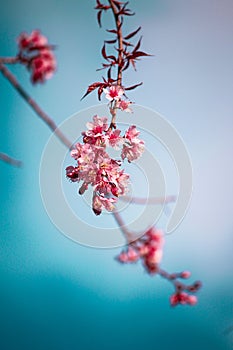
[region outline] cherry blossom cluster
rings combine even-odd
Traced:
[[[152,275],[158,274],[172,283],[175,289],[175,293],[171,295],[170,300],[170,306],[176,306],[179,304],[195,305],[197,302],[197,297],[191,293],[195,293],[199,290],[201,286],[201,282],[197,281],[190,285],[187,285],[181,282],[180,283],[180,279],[186,279],[190,278],[191,274],[189,271],[185,271],[178,273],[172,273],[170,274],[160,268],[160,264],[162,259],[163,253],[164,238],[163,237],[163,231],[155,227],[151,227],[146,231],[144,235],[136,240],[131,242],[116,258],[119,262],[124,264],[129,263],[135,263],[140,260],[145,268],[146,272]]]
[[[32,83],[42,83],[47,79],[51,78],[56,68],[56,61],[52,50],[53,48],[48,42],[47,38],[41,34],[39,30],[34,30],[31,34],[23,33],[19,36],[18,41],[19,54],[18,55],[19,61],[27,66],[28,69],[31,73],[31,79]]]
[[[162,258],[163,250],[162,250],[164,242],[163,233],[162,231],[154,227],[152,227],[146,231],[146,233],[142,237],[131,243],[129,245],[126,250],[122,251],[117,258],[119,262],[124,263],[134,263],[141,260],[143,265],[148,273],[152,274],[156,274],[158,271],[159,264]]]
[[[71,156],[77,161],[77,166],[68,166],[66,169],[66,176],[73,182],[78,182],[82,181],[82,185],[79,189],[79,194],[83,194],[87,190],[89,185],[93,187],[93,210],[96,215],[100,215],[104,207],[108,212],[113,210],[118,197],[125,194],[127,191],[129,180],[129,175],[121,168],[122,160],[126,159],[131,162],[139,158],[144,150],[144,142],[138,138],[139,132],[135,126],[130,126],[122,137],[120,129],[113,130],[109,127],[107,117],[100,117],[95,115],[92,122],[87,123],[87,130],[82,133],[83,137],[83,144],[77,143],[71,152]],[[113,147],[114,149],[121,150],[121,160],[112,159],[107,152],[107,147]]]
[[[185,271],[180,273],[174,274],[168,274],[163,271],[161,271],[161,276],[166,278],[172,282],[175,288],[175,293],[171,295],[170,300],[170,302],[171,306],[184,305],[186,304],[191,306],[196,304],[198,300],[196,296],[197,295],[189,294],[191,293],[195,293],[201,288],[202,284],[200,281],[196,281],[192,284],[191,285],[187,285],[177,280],[178,278],[185,279],[189,278],[192,274],[188,271]]]

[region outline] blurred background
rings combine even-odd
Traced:
[[[33,112],[4,78],[0,76],[1,127],[0,150],[23,161],[21,170],[0,162],[1,190],[0,259],[0,350],[22,349],[49,350],[141,348],[164,349],[232,349],[233,332],[226,332],[233,326],[232,233],[233,228],[232,209],[233,188],[231,184],[233,176],[232,154],[233,108],[232,97],[233,79],[233,0],[130,0],[130,8],[137,13],[125,21],[125,29],[127,33],[141,25],[143,38],[142,49],[155,55],[138,63],[137,72],[127,71],[126,82],[132,84],[143,81],[143,86],[131,92],[128,96],[138,104],[146,106],[162,114],[171,122],[182,137],[190,154],[193,166],[194,188],[192,200],[188,213],[179,227],[172,235],[167,236],[162,266],[169,271],[192,270],[193,279],[203,280],[203,288],[199,294],[199,303],[194,307],[184,307],[170,308],[168,300],[173,288],[166,281],[146,275],[141,266],[121,266],[114,259],[121,249],[93,249],[78,244],[68,239],[57,230],[48,217],[42,203],[39,184],[39,170],[42,153],[51,131]],[[0,16],[0,56],[13,56],[17,53],[16,38],[23,31],[31,32],[35,28],[40,29],[50,42],[57,45],[56,54],[58,66],[56,75],[44,85],[31,86],[28,73],[24,67],[9,67],[25,88],[51,117],[59,124],[73,114],[98,102],[95,93],[79,102],[89,84],[100,79],[102,73],[96,71],[102,62],[100,52],[104,39],[109,36],[96,23],[95,0],[65,2],[57,0],[37,1],[22,0],[18,1],[9,0],[1,3]],[[112,18],[107,14],[103,19],[103,28],[109,28],[113,25]],[[174,190],[169,184],[172,179],[166,173],[169,191]],[[95,225],[96,218],[93,214],[91,224]]]

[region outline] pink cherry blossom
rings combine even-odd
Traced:
[[[116,85],[113,85],[108,88],[104,88],[103,90],[105,94],[105,96],[109,101],[113,101],[114,100],[119,101],[121,97],[124,93],[124,89],[120,86]]]
[[[83,141],[86,143],[92,144],[98,146],[106,147],[105,141],[105,137],[103,133],[103,132],[107,132],[108,128],[107,118],[105,117],[100,117],[96,114],[93,118],[93,122],[88,122],[86,125],[88,129],[88,130],[82,133],[83,137]]]
[[[137,139],[132,140],[134,141],[129,142],[125,142],[122,149],[121,156],[124,161],[125,157],[127,159],[129,163],[137,159],[141,156],[144,151],[144,141]]]
[[[131,162],[139,158],[142,154],[144,150],[144,141],[140,139],[137,137],[140,133],[136,128],[136,126],[130,126],[128,130],[126,131],[125,136],[125,142],[122,149],[121,156],[124,161],[125,157],[129,162]]]
[[[31,72],[31,79],[33,83],[37,83],[39,82],[43,83],[46,80],[51,78],[56,68],[56,63],[55,58],[52,51],[48,49],[42,49],[44,50],[40,50],[40,54],[36,57],[32,59],[30,66],[29,65]]]
[[[184,304],[195,305],[197,302],[197,297],[193,295],[189,295],[188,293],[184,292],[177,292],[170,297],[170,302],[171,306],[175,306],[179,304],[184,305]]]
[[[184,279],[188,279],[191,275],[191,272],[189,271],[183,271],[182,273],[181,271],[180,277]]]
[[[23,33],[18,37],[19,57],[21,63],[25,64],[31,73],[31,79],[33,83],[42,83],[47,79],[51,78],[56,68],[56,61],[53,53],[52,48],[48,43],[47,38],[41,34],[39,30],[34,30],[31,34]]]
[[[132,103],[133,102],[122,100],[121,100],[119,104],[119,109],[121,109],[123,111],[127,112],[132,113],[132,109],[129,107]]]
[[[107,198],[102,194],[97,195],[99,194],[94,193],[93,198],[93,210],[96,215],[100,215],[103,207],[108,211],[113,211],[114,209],[114,205],[112,204],[116,202],[116,198]]]
[[[107,145],[115,146],[119,144],[123,138],[120,135],[120,130],[109,131],[106,117],[93,116],[93,122],[87,124],[88,130],[83,132],[85,144],[77,143],[71,152],[71,156],[78,162],[76,167],[71,166],[66,169],[67,177],[73,182],[78,182],[83,181],[79,191],[81,195],[88,189],[89,185],[93,187],[93,210],[96,215],[100,214],[103,208],[109,211],[113,211],[114,204],[119,196],[123,195],[128,191],[129,175],[125,173],[121,166],[121,161],[112,159],[106,151]],[[114,195],[114,199],[110,197]]]
[[[130,141],[131,141],[137,138],[137,137],[140,133],[136,128],[136,127],[137,126],[133,125],[129,127],[125,134],[125,138]]]
[[[127,251],[122,252],[118,257],[118,260],[123,263],[128,263],[138,261],[140,258],[143,264],[143,265],[148,273],[153,274],[157,273],[162,258],[163,238],[163,232],[154,227],[147,230],[143,236],[130,244]],[[125,253],[128,257],[126,259]]]
[[[112,147],[116,149],[120,149],[119,148],[123,143],[124,141],[122,136],[120,135],[121,131],[122,130],[117,129],[115,130],[111,130],[107,131],[106,135],[105,136],[106,143],[107,145]]]
[[[33,30],[31,34],[23,33],[17,38],[19,39],[17,39],[20,50],[25,50],[25,49],[29,50],[46,46],[48,43],[48,41],[46,37],[41,34],[39,30]]]

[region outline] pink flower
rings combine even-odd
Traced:
[[[170,302],[171,306],[175,306],[179,304],[185,305],[183,304],[195,305],[197,302],[197,297],[193,295],[190,295],[184,292],[177,292],[170,297]]]
[[[181,271],[180,277],[184,279],[188,279],[191,275],[191,272],[189,271],[183,271],[182,273]]]
[[[108,211],[113,211],[114,209],[114,205],[112,204],[116,202],[116,199],[112,198],[105,198],[103,194],[97,195],[99,194],[94,193],[93,198],[93,210],[96,215],[100,215],[103,207]]]
[[[132,102],[123,100],[121,100],[119,106],[119,108],[123,111],[127,112],[132,113],[132,109],[130,108],[129,107],[130,104],[131,106]]]
[[[141,156],[144,151],[144,141],[138,139],[136,140],[135,140],[130,143],[126,143],[124,144],[122,149],[121,156],[124,161],[125,157],[127,159],[129,163],[137,159]]]
[[[124,170],[121,170],[118,164],[119,163],[114,162],[109,158],[110,159],[105,159],[105,162],[101,163],[99,167],[99,169],[97,173],[94,188],[94,190],[104,194],[112,194],[117,197],[120,195],[124,195],[127,191],[129,175],[124,173]]]
[[[38,82],[42,83],[46,80],[51,78],[56,68],[56,63],[55,58],[52,51],[48,49],[42,49],[44,50],[40,50],[40,54],[36,57],[32,59],[30,66],[29,64],[29,68],[31,71],[31,79],[33,83],[38,83]]]
[[[41,34],[39,30],[35,30],[29,35],[26,33],[21,33],[21,34],[17,40],[18,41],[19,49],[22,50],[26,50],[24,49],[31,50],[38,49],[38,48],[46,46],[48,43],[48,41],[46,37]]]
[[[19,36],[18,40],[19,52],[19,56],[21,63],[25,64],[31,73],[31,79],[33,83],[42,83],[47,79],[51,78],[56,68],[56,63],[55,58],[50,45],[48,45],[48,41],[46,37],[41,34],[39,30],[34,30],[29,36],[27,33],[23,33]]]
[[[121,252],[117,258],[121,263],[125,263],[128,262],[128,256],[127,252],[123,252],[125,251]]]
[[[106,147],[105,141],[105,137],[103,133],[103,132],[107,132],[108,128],[107,117],[100,117],[96,114],[93,118],[93,122],[88,122],[86,125],[88,129],[88,130],[82,133],[83,137],[83,141],[86,143],[92,144],[98,146]]]
[[[138,159],[142,154],[144,150],[144,141],[139,139],[137,136],[141,133],[136,129],[136,126],[130,126],[128,130],[126,131],[125,136],[125,142],[122,149],[121,156],[123,160],[127,157],[128,162],[132,162],[134,160]]]
[[[134,262],[141,259],[143,265],[148,273],[153,274],[157,273],[159,268],[160,263],[162,258],[163,236],[163,232],[153,227],[146,231],[146,233],[142,237],[131,243],[127,251],[122,253],[118,256],[118,260],[123,263]]]
[[[108,131],[105,136],[106,142],[106,144],[111,146],[112,147],[116,149],[123,143],[123,139],[122,136],[120,136],[121,131],[117,129],[113,131],[111,130]]]
[[[131,141],[137,138],[137,137],[140,133],[136,128],[136,127],[137,126],[133,125],[131,126],[130,126],[128,130],[127,130],[125,134],[125,138],[129,140],[130,141]]]
[[[118,101],[124,93],[124,91],[122,87],[117,85],[114,85],[108,88],[104,88],[103,90],[106,95],[105,96],[109,101],[113,101],[114,100]]]
[[[135,250],[131,247],[129,247],[127,254],[128,258],[128,262],[134,262],[138,261],[138,260],[140,257],[137,251]]]

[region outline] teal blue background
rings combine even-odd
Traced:
[[[50,135],[50,131],[17,94],[6,80],[0,76],[1,127],[0,150],[24,161],[24,165],[20,170],[0,162],[1,189],[0,256],[0,350],[27,349],[43,350],[96,349],[208,349],[213,350],[231,349],[233,340],[231,332],[224,336],[225,330],[233,325],[232,284],[232,190],[233,107],[232,100],[233,56],[233,31],[232,18],[233,4],[231,0],[148,0],[144,1],[132,0],[131,7],[136,13],[135,17],[129,18],[126,25],[129,31],[142,24],[143,49],[156,55],[139,63],[137,73],[128,72],[125,81],[131,83],[143,81],[144,85],[130,94],[133,101],[158,111],[171,121],[184,139],[192,159],[194,174],[194,193],[188,214],[176,232],[167,237],[164,253],[163,266],[172,272],[190,268],[194,278],[202,279],[204,287],[199,294],[198,306],[170,309],[168,299],[172,290],[170,285],[158,277],[152,278],[145,274],[140,266],[119,266],[113,258],[120,249],[104,250],[83,247],[69,240],[54,227],[47,216],[41,200],[39,184],[39,167],[43,149]],[[99,79],[100,73],[95,71],[101,63],[100,49],[106,34],[98,28],[94,10],[95,1],[17,1],[1,2],[0,19],[0,40],[1,56],[10,56],[16,53],[16,38],[22,30],[29,32],[38,27],[57,47],[58,69],[56,75],[43,86],[31,86],[28,73],[23,67],[10,67],[25,88],[54,119],[58,124],[77,111],[97,103],[95,94],[79,102],[88,84]],[[103,19],[104,28],[113,25],[110,18]]]

